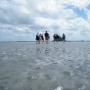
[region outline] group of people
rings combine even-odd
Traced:
[[[39,43],[40,45],[40,42],[44,43],[44,38],[45,36],[45,40],[48,45],[49,39],[50,41],[50,36],[48,32],[46,31],[44,35],[42,34],[37,33],[36,36],[36,44]],[[57,42],[58,43],[59,36],[57,35],[59,34],[55,34],[53,35],[54,43]],[[62,36],[63,42],[65,42],[65,36],[64,32]]]
[[[54,44],[56,41],[58,44],[58,41],[60,37],[59,38],[58,34],[54,34],[53,36],[54,40]],[[65,34],[63,33],[62,37],[62,41],[65,42],[66,41],[65,38]]]
[[[50,39],[50,36],[48,32],[46,31],[44,35],[42,34],[37,33],[36,36],[36,44],[39,43],[40,45],[40,42],[44,43],[44,36],[45,38],[47,45]]]

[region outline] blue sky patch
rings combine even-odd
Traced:
[[[65,8],[68,9],[72,9],[78,16],[84,18],[82,19],[87,19],[87,16],[84,10],[82,9],[80,10],[79,8],[72,5],[65,5],[64,3]]]
[[[90,11],[90,3],[87,7],[87,9],[89,9]]]

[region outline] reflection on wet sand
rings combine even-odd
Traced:
[[[48,56],[50,51],[49,48],[45,48],[45,55]]]

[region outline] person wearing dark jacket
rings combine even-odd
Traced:
[[[46,42],[48,45],[49,36],[48,32],[46,31],[44,35],[45,37]]]
[[[62,38],[64,43],[66,40],[65,39],[66,37],[64,33],[63,32]]]
[[[59,34],[54,34],[53,36],[54,40],[54,44],[56,41],[58,43],[59,36],[57,35]]]

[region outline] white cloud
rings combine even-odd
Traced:
[[[68,40],[75,39],[77,40],[82,39],[86,39],[90,40],[90,12],[86,7],[89,5],[90,1],[90,0],[54,0],[18,0],[1,0],[0,3],[0,38],[1,36],[0,41],[4,40],[6,40],[2,38],[3,36],[9,39],[11,38],[9,37],[13,37],[12,40],[35,40],[35,37],[34,37],[37,32],[43,33],[47,30],[50,34],[52,39],[52,35],[55,33],[59,33],[58,34],[62,35],[63,31],[65,33]],[[84,15],[80,14],[81,13],[77,11],[77,13],[71,8],[64,7],[67,6],[71,5],[74,7],[77,7],[79,10],[83,10],[86,15],[87,15],[86,19],[83,19]],[[77,10],[75,8],[73,9]],[[30,39],[28,38],[29,36],[30,38]],[[78,15],[79,13],[79,17]]]
[[[55,1],[53,0],[48,0],[50,1],[46,0],[39,0],[41,1],[36,3],[37,9],[41,12],[54,13],[58,11],[58,9]]]
[[[31,13],[27,8],[23,7],[21,7],[20,11],[25,14],[30,14]]]

